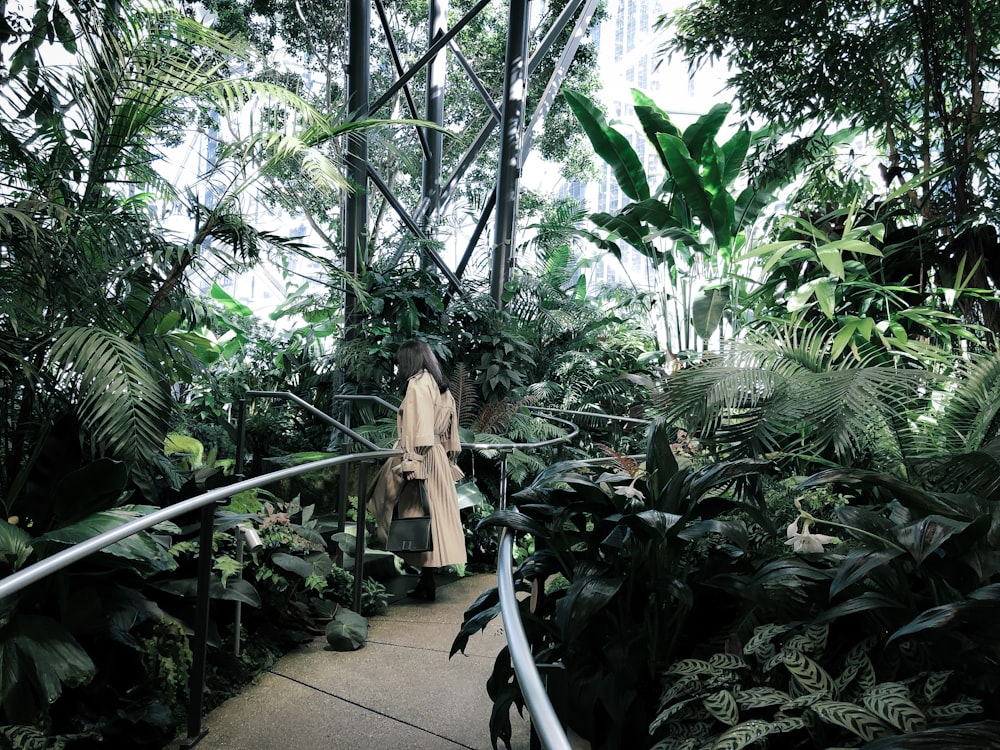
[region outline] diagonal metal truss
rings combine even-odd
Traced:
[[[547,30],[534,50],[529,50],[529,0],[507,0],[508,18],[502,101],[494,102],[455,40],[459,33],[490,5],[504,0],[480,0],[449,29],[447,25],[448,0],[429,0],[427,49],[413,65],[406,69],[395,45],[383,0],[348,0],[349,49],[347,79],[348,108],[354,119],[383,116],[379,112],[401,92],[410,117],[443,126],[445,121],[444,103],[447,86],[445,52],[450,51],[482,100],[484,109],[490,116],[446,180],[442,174],[443,135],[438,129],[416,128],[422,164],[421,193],[416,206],[408,209],[370,162],[367,135],[364,131],[349,139],[346,153],[347,177],[358,187],[346,197],[343,222],[345,270],[354,277],[369,254],[369,197],[373,189],[380,192],[404,225],[421,244],[454,293],[463,294],[462,278],[474,251],[492,221],[490,291],[497,308],[502,305],[502,293],[511,269],[521,171],[538,127],[546,115],[593,18],[600,0],[571,0]],[[432,247],[433,220],[446,209],[499,126],[500,148],[495,181],[456,270],[452,270]],[[374,99],[371,89],[370,58],[373,6],[390,52],[396,76],[394,83]],[[525,115],[528,81],[565,31],[573,27],[555,63],[554,69],[530,117]],[[410,83],[418,72],[427,69],[423,112],[418,112]],[[348,288],[345,303],[349,331],[358,318],[357,300]]]

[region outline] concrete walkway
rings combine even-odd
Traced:
[[[323,637],[279,660],[258,683],[212,711],[202,722],[208,733],[193,746],[198,750],[386,750],[491,750],[489,723],[492,703],[485,689],[497,654],[506,644],[499,616],[485,631],[470,638],[466,652],[447,658],[466,609],[482,592],[495,586],[495,575],[477,574],[439,585],[436,602],[428,603],[402,598],[392,604],[387,615],[370,618],[368,644],[353,653],[332,651]],[[512,750],[529,750],[529,722],[512,709]]]

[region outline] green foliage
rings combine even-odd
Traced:
[[[973,290],[996,289],[997,214],[991,198],[1000,174],[994,161],[980,156],[994,152],[998,139],[995,99],[983,95],[998,72],[997,60],[985,51],[997,45],[997,7],[986,0],[970,0],[957,14],[948,0],[933,0],[917,5],[900,2],[842,2],[790,11],[786,4],[765,0],[739,4],[721,0],[697,0],[661,21],[669,28],[665,47],[695,67],[712,59],[728,72],[728,85],[748,116],[774,124],[772,161],[780,166],[797,145],[788,141],[811,139],[852,124],[864,140],[845,149],[833,168],[826,160],[814,163],[816,173],[840,172],[860,162],[860,170],[881,173],[881,185],[874,191],[854,187],[819,204],[819,215],[842,210],[881,190],[899,195],[898,233],[886,242],[900,252],[877,267],[881,285],[916,287],[916,303],[922,304],[930,290],[967,273],[966,285]],[[956,311],[967,322],[997,332],[1000,310],[992,294],[974,293]],[[760,18],[780,18],[780,23],[760,24]],[[800,217],[812,219],[812,210]]]
[[[175,525],[167,523],[109,546],[83,563],[55,574],[4,600],[0,628],[0,697],[5,722],[42,723],[53,730],[52,743],[60,742],[60,731],[99,736],[114,742],[116,737],[129,737],[138,748],[148,741],[163,742],[173,735],[185,693],[190,653],[184,628],[143,593],[144,581],[173,572],[177,565],[167,548],[167,536],[181,532]],[[55,515],[46,522],[0,523],[0,556],[11,573],[64,547],[116,528],[156,508],[120,504],[128,475],[122,464],[104,459],[62,477],[60,493],[72,494],[75,504],[60,496],[55,499]]]
[[[756,457],[767,455],[785,462],[794,461],[799,472],[813,462],[898,462],[903,450],[898,436],[907,430],[907,414],[931,407],[928,393],[938,376],[921,368],[898,368],[884,361],[879,352],[859,349],[856,356],[844,351],[833,352],[834,330],[793,328],[778,339],[758,337],[727,344],[724,349],[662,379],[656,402],[662,406],[664,418],[684,428],[705,447],[723,455]]]
[[[667,349],[693,348],[692,330],[704,341],[713,335],[744,281],[735,273],[734,257],[746,242],[746,233],[793,173],[791,163],[784,172],[746,184],[745,163],[750,146],[760,137],[741,127],[723,145],[715,142],[731,108],[724,104],[717,105],[683,132],[671,122],[670,117],[642,92],[633,90],[634,109],[645,136],[656,154],[665,177],[654,192],[648,187],[653,182],[626,137],[607,122],[593,101],[572,92],[563,93],[597,152],[611,168],[621,190],[631,201],[613,214],[595,213],[588,218],[600,231],[589,236],[597,246],[621,258],[621,241],[648,258],[652,268],[662,270],[659,293],[660,312],[668,332]],[[674,321],[667,320],[667,311],[673,309]]]
[[[326,626],[325,633],[328,642],[335,651],[351,651],[362,647],[367,639],[368,631],[368,622],[363,616],[345,608],[340,608],[335,616]]]
[[[521,616],[538,661],[564,664],[573,712],[564,719],[596,747],[645,747],[648,720],[660,670],[693,644],[723,631],[732,608],[698,585],[704,579],[736,574],[745,562],[750,539],[745,523],[727,517],[738,507],[765,523],[760,499],[753,496],[754,476],[764,465],[745,463],[718,465],[699,471],[678,468],[669,451],[669,431],[661,424],[651,429],[644,474],[600,472],[598,466],[582,462],[558,463],[540,473],[533,483],[515,496],[517,507],[493,513],[480,526],[503,526],[534,541],[533,549],[519,564],[514,578],[519,589],[530,591],[537,582],[547,593],[522,600]],[[511,704],[520,700],[506,650],[499,655],[490,688],[495,703],[493,737],[502,739],[510,730],[503,720]],[[463,650],[470,635],[483,627],[500,612],[496,590],[485,593],[469,610],[451,652]],[[703,595],[710,599],[711,616],[695,605]],[[569,585],[547,587],[544,583],[557,576]]]
[[[827,623],[805,625],[757,626],[739,654],[717,652],[706,658],[688,658],[674,663],[666,671],[660,707],[649,729],[653,737],[664,736],[653,748],[672,748],[670,737],[692,737],[695,747],[743,748],[767,736],[784,747],[840,746],[852,747],[881,738],[898,737],[908,744],[931,727],[949,727],[932,734],[942,742],[960,742],[974,725],[951,725],[980,715],[982,703],[955,691],[950,671],[930,672],[900,683],[880,677],[875,665],[881,663],[873,640],[860,640],[844,654],[838,653]],[[982,738],[991,736],[993,730],[973,735]]]
[[[975,270],[967,265],[967,258],[958,259],[955,276],[927,278],[912,265],[912,258],[926,240],[917,234],[905,235],[895,226],[896,208],[907,192],[903,189],[876,204],[875,210],[837,209],[811,221],[796,215],[783,218],[775,227],[776,241],[760,244],[742,257],[762,259],[761,282],[752,285],[742,303],[757,327],[767,332],[786,320],[800,326],[820,326],[836,333],[831,349],[835,357],[847,349],[858,356],[858,350],[869,347],[883,350],[887,357],[928,358],[963,347],[979,348],[985,330],[963,318],[963,311],[975,298],[992,296],[988,291],[974,289]],[[903,262],[910,267],[901,275]]]

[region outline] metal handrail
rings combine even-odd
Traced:
[[[241,492],[262,487],[289,478],[343,464],[362,463],[362,475],[359,486],[364,486],[364,463],[399,456],[402,451],[380,448],[291,393],[250,391],[247,396],[276,396],[292,400],[366,446],[375,446],[370,452],[341,455],[290,467],[218,488],[153,512],[56,553],[0,580],[0,600],[121,540],[166,521],[196,510],[201,512],[195,634],[189,683],[188,736],[183,745],[193,746],[205,735],[201,721],[206,662],[214,504]],[[547,694],[525,634],[513,583],[513,536],[505,531],[501,537],[498,561],[498,594],[513,667],[538,736],[546,750],[570,750],[569,740]],[[563,423],[571,429],[567,435],[531,443],[462,443],[463,449],[500,451],[500,508],[506,508],[507,484],[507,451],[538,449],[568,442],[579,434],[579,427],[567,420],[545,415],[546,420]],[[363,540],[364,492],[359,492],[358,525],[358,544]],[[363,566],[363,550],[355,549],[355,568]],[[376,397],[363,397],[381,402],[390,408],[396,408]]]
[[[502,618],[511,661],[535,731],[545,750],[572,750],[568,736],[552,704],[535,662],[520,616],[520,610],[513,583],[513,535],[505,529],[500,538],[497,567],[497,586]],[[573,427],[571,434],[557,439],[527,444],[479,444],[467,446],[476,449],[494,448],[511,449],[537,448],[567,441],[579,435],[579,427],[572,423],[546,414],[545,419],[564,423]],[[536,407],[532,411],[551,412],[599,417],[615,420],[648,424],[648,421],[625,417]],[[506,508],[506,454],[501,459],[501,509]]]
[[[191,672],[189,677],[188,746],[195,744],[205,733],[201,727],[201,715],[207,654],[207,635],[209,620],[209,588],[212,558],[213,509],[215,503],[243,491],[254,489],[302,474],[342,464],[379,460],[401,455],[399,450],[381,450],[338,456],[287,468],[218,488],[158,510],[72,546],[10,575],[0,579],[0,601],[36,582],[136,533],[147,530],[158,524],[196,510],[201,511],[201,522],[195,632]],[[364,523],[363,513],[359,513],[359,525]]]

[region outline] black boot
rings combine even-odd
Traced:
[[[408,592],[409,597],[430,602],[435,600],[436,596],[436,584],[434,576],[434,569],[426,567],[421,570],[420,577],[416,587]]]

